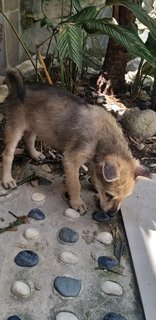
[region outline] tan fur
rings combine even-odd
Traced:
[[[24,84],[20,73],[15,69],[10,69],[7,74],[7,80],[9,84],[9,95],[6,100],[6,113],[7,121],[5,133],[5,148],[3,154],[3,170],[2,183],[5,188],[15,187],[16,183],[11,174],[12,165],[15,149],[20,139],[24,136],[25,142],[32,158],[39,160],[45,159],[43,155],[35,149],[35,139],[37,135],[43,141],[64,153],[64,167],[66,178],[66,184],[70,199],[70,205],[75,209],[83,213],[86,209],[86,205],[81,198],[80,193],[79,170],[82,164],[90,161],[92,174],[92,180],[98,192],[101,206],[104,210],[114,213],[119,209],[121,201],[132,192],[137,175],[146,175],[147,173],[133,157],[129,149],[121,129],[117,124],[113,116],[112,116],[102,108],[96,106],[88,105],[80,99],[72,95],[58,87],[48,85],[34,84]]]

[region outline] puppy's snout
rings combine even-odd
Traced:
[[[117,213],[119,209],[118,208],[113,210],[108,210],[108,212],[107,212],[110,217],[114,217]]]
[[[120,208],[120,204],[115,204],[117,205],[113,205],[108,211],[109,212],[107,212],[110,217],[112,217],[116,215]]]

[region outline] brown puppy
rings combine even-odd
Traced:
[[[37,83],[24,85],[23,78],[17,69],[10,69],[7,73],[7,81],[9,89],[9,94],[6,100],[6,113],[7,121],[5,133],[5,148],[3,154],[3,170],[2,183],[5,188],[11,188],[16,186],[16,182],[11,175],[11,170],[15,149],[20,139],[24,136],[25,142],[32,158],[39,160],[44,159],[43,155],[35,149],[35,139],[37,135],[43,141],[64,153],[64,167],[66,178],[66,184],[70,199],[70,204],[74,209],[78,210],[82,213],[86,211],[86,205],[81,198],[80,193],[79,170],[83,163],[90,162],[92,170],[92,180],[98,192],[101,208],[108,212],[115,214],[118,210],[123,199],[132,193],[135,181],[139,175],[148,176],[148,171],[140,165],[138,161],[134,159],[129,149],[121,129],[112,115],[97,106],[88,105],[80,99],[58,87],[49,85],[45,85]]]

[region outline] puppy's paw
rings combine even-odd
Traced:
[[[31,157],[36,161],[40,161],[45,159],[45,156],[40,152],[36,150],[31,154]]]
[[[6,189],[13,189],[17,187],[17,185],[16,180],[11,177],[10,178],[6,178],[4,179],[3,177],[2,182],[2,186]]]
[[[81,199],[76,199],[72,200],[71,198],[70,203],[70,204],[73,209],[77,211],[82,215],[85,214],[85,213],[88,209],[86,203],[80,198]]]

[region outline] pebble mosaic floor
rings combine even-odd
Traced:
[[[28,223],[19,225],[16,230],[1,233],[0,250],[0,320],[143,320],[144,318],[132,269],[126,243],[120,262],[114,252],[114,229],[123,237],[122,224],[115,218],[111,218],[96,210],[92,191],[84,191],[84,198],[88,200],[89,212],[81,217],[78,212],[68,209],[68,205],[62,197],[64,191],[62,181],[58,178],[49,186],[40,186],[36,188],[26,185],[20,187],[7,196],[0,198],[0,228],[6,227],[16,219],[8,212],[10,211],[18,217],[25,215],[28,217]]]

